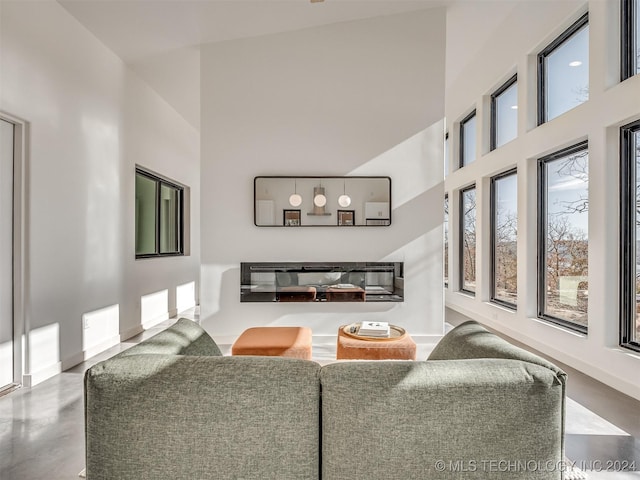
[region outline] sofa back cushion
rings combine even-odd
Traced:
[[[450,360],[484,358],[498,358],[518,360],[546,367],[556,373],[564,375],[563,371],[550,362],[532,353],[518,347],[490,332],[476,321],[468,321],[457,326],[442,338],[429,356],[427,360]]]
[[[91,480],[138,479],[170,480],[185,479],[203,479],[290,480],[319,478],[319,429],[320,407],[319,364],[304,360],[274,357],[229,357],[162,355],[144,354],[117,357],[98,364],[88,370],[85,377],[85,402],[87,477]]]
[[[520,479],[559,480],[563,446],[563,384],[551,369],[521,361],[496,358],[448,361],[406,362],[345,362],[326,365],[321,370],[322,400],[322,480],[405,480],[409,479],[466,480]]]
[[[221,351],[215,342],[200,325],[188,319],[180,318],[176,323],[159,333],[122,352],[119,356],[123,356],[143,354],[185,355],[204,356],[222,356]]]

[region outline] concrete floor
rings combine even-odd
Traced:
[[[0,480],[76,480],[84,465],[83,392],[83,374],[87,368],[160,331],[173,321],[168,321],[32,388],[19,389],[0,398]],[[569,374],[566,428],[566,456],[585,472],[589,480],[640,480],[640,402],[622,394],[560,363],[555,362]],[[335,345],[314,345],[314,358],[322,364],[335,360]],[[434,345],[418,345],[418,358],[426,358]],[[635,462],[635,472],[622,472],[619,467],[625,462]],[[228,354],[231,345],[220,345],[223,353]],[[197,312],[190,312],[186,318],[197,318]]]

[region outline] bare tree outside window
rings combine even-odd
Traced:
[[[461,217],[462,227],[461,248],[462,252],[461,256],[462,260],[461,290],[465,292],[475,294],[476,290],[476,187],[472,186],[461,191]]]
[[[492,289],[491,300],[515,308],[517,301],[517,175],[514,171],[492,178],[492,274]]]
[[[548,319],[557,320],[586,332],[588,324],[588,200],[588,152],[586,142],[541,160],[541,183],[542,223],[539,227],[544,234],[540,237],[543,241],[544,263],[541,268],[540,299],[541,316]]]

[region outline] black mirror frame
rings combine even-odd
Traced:
[[[392,184],[391,177],[387,176],[311,176],[307,175],[295,176],[266,175],[268,176],[258,176],[254,177],[253,188],[254,197],[253,206],[253,222],[256,227],[265,228],[274,228],[272,227],[286,228],[286,226],[277,224],[271,225],[257,225],[257,182],[261,179],[288,179],[292,180],[310,179],[322,181],[335,179],[346,180],[386,179],[388,183],[389,218],[375,223],[367,221],[365,224],[349,225],[338,225],[337,222],[333,224],[319,225],[308,225],[302,224],[295,227],[304,227],[328,227],[332,228],[337,227],[346,227],[350,228],[357,227],[387,227],[391,225],[392,221]]]

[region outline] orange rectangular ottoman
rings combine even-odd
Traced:
[[[232,355],[278,356],[311,360],[312,356],[312,332],[310,328],[306,327],[253,327],[244,331],[232,345]]]

